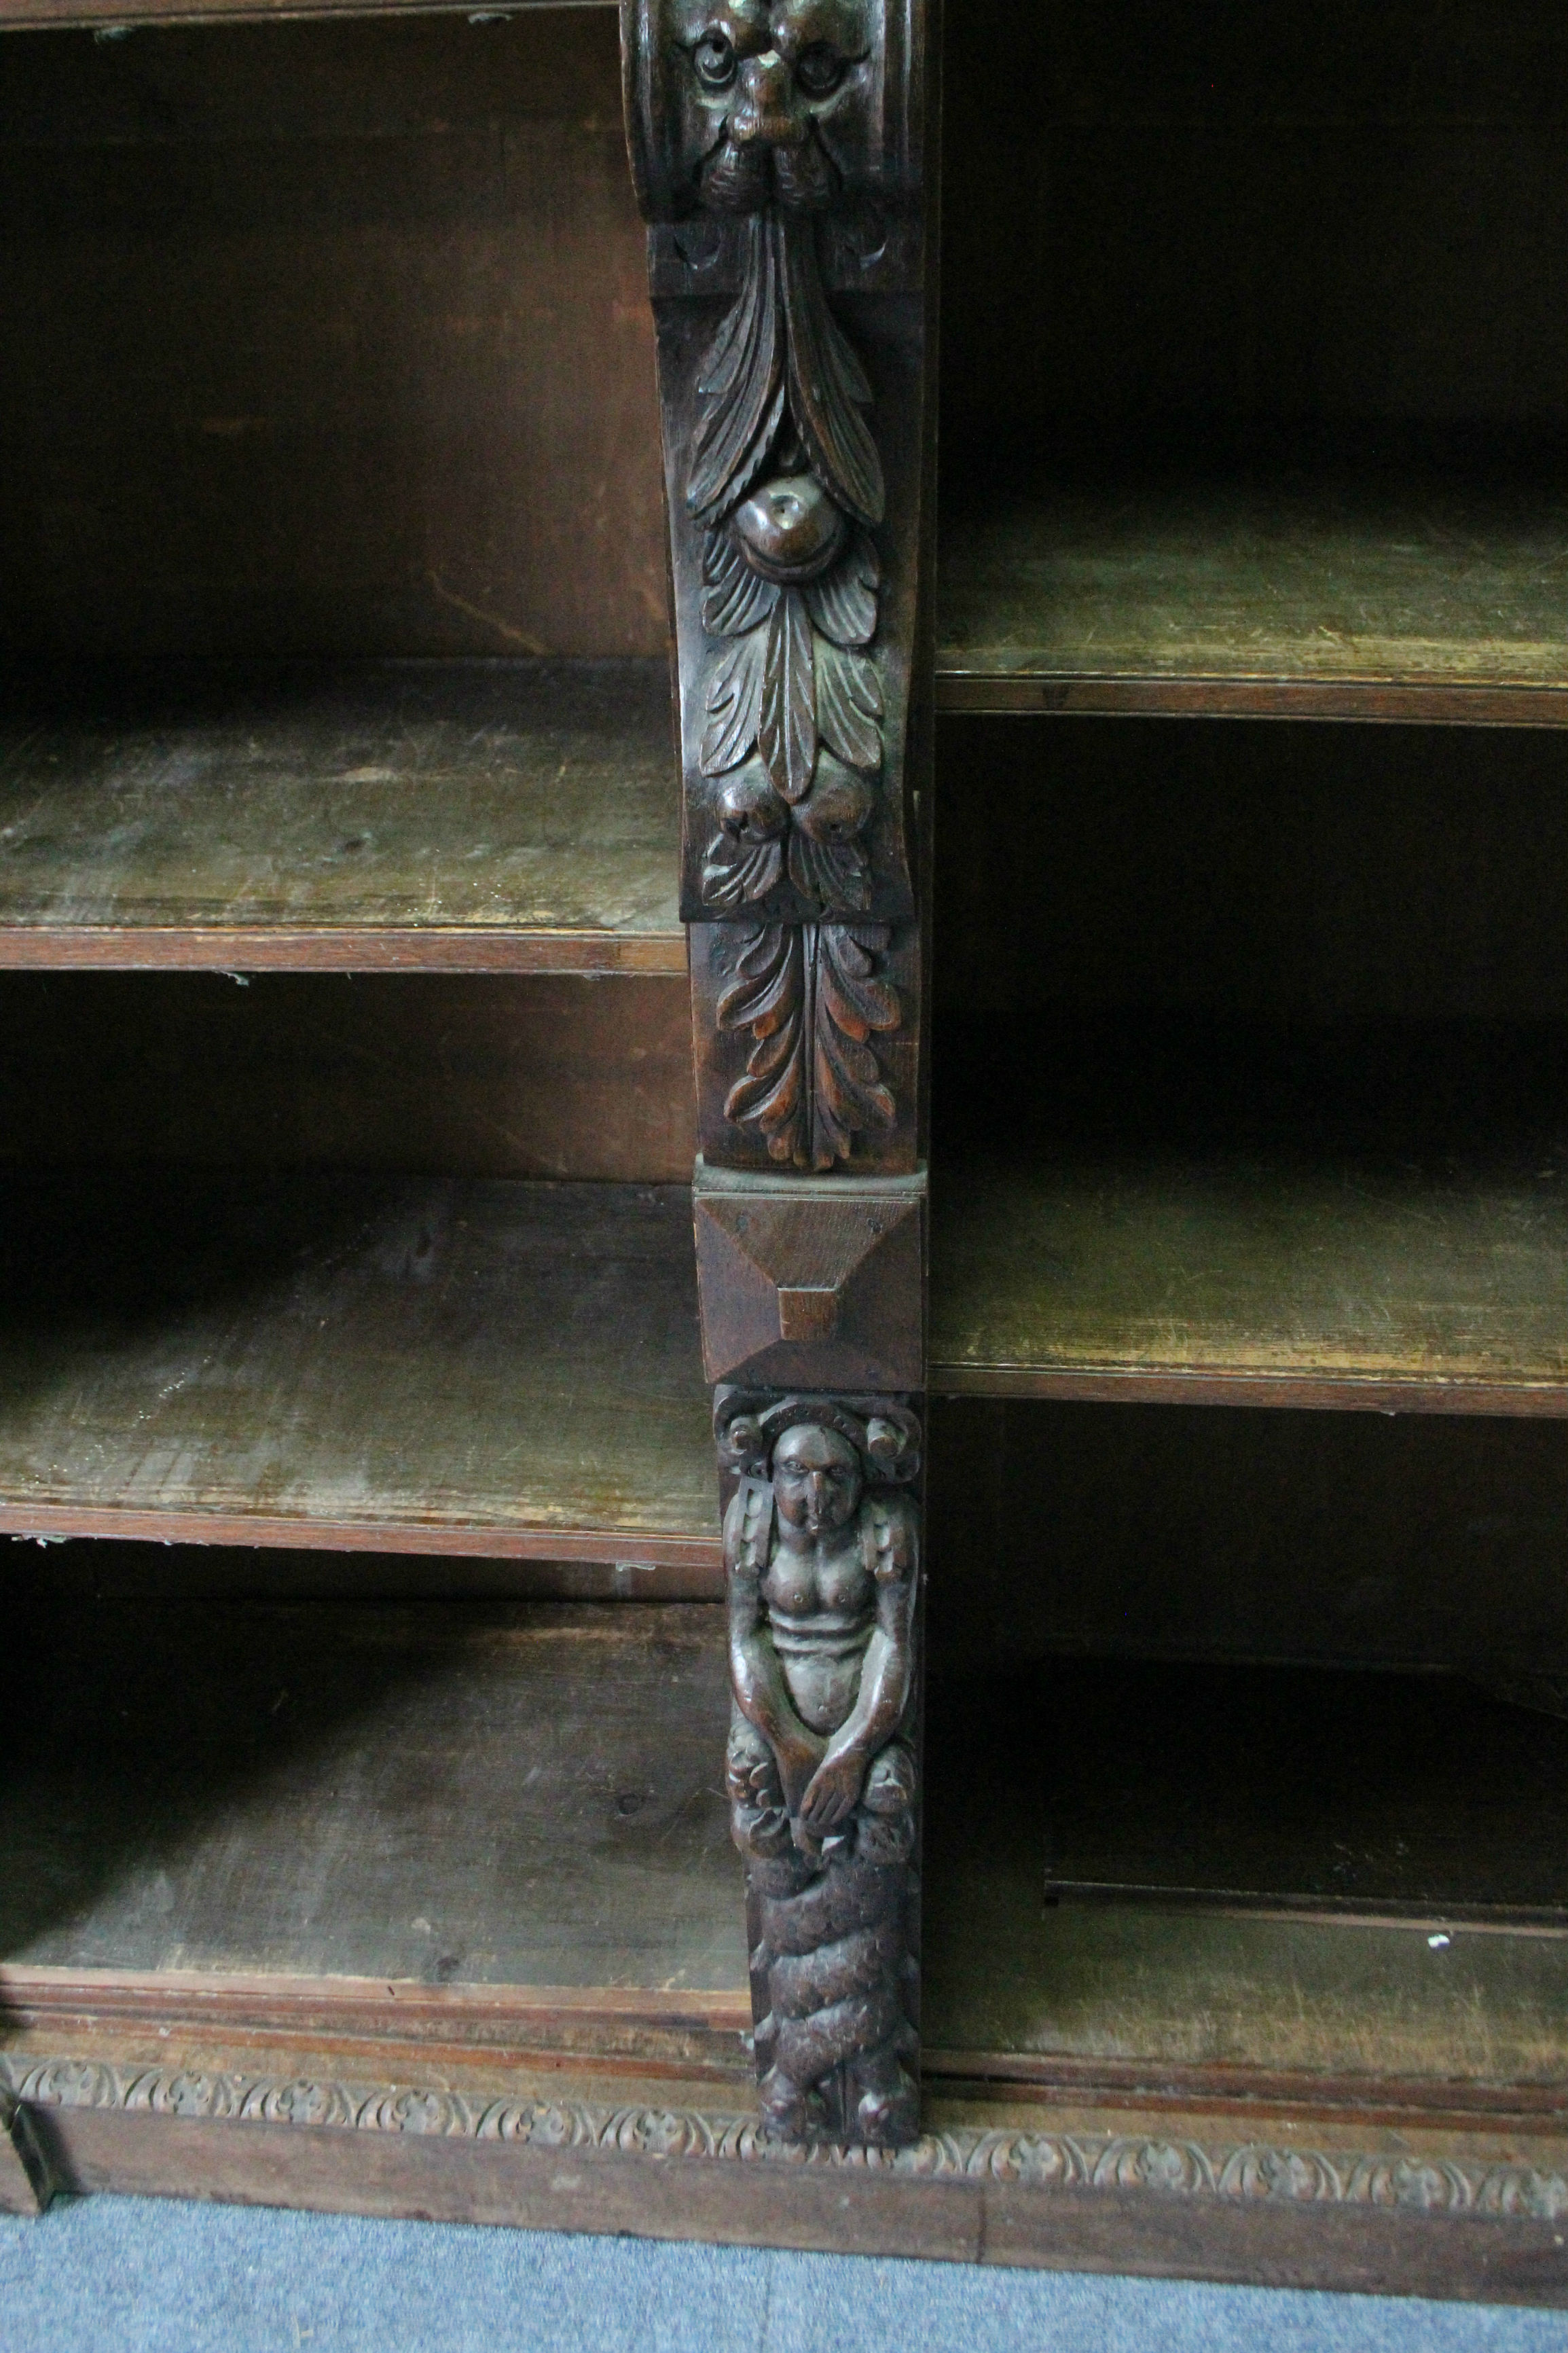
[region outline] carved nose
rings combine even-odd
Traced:
[[[806,123],[793,105],[794,87],[788,68],[776,51],[769,50],[742,62],[739,96],[731,114],[730,134],[736,142],[762,142],[773,145],[795,144],[805,134]]]

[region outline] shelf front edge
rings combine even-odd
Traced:
[[[957,656],[938,656],[937,705],[944,712],[1002,715],[1267,718],[1362,723],[1559,728],[1568,726],[1568,686],[1428,684],[1412,681],[1330,681],[1290,678],[1064,674],[981,672],[960,668]]]
[[[44,968],[132,970],[458,973],[502,972],[530,975],[626,974],[686,976],[686,934],[482,929],[460,926],[315,927],[251,926],[215,929],[184,926],[0,924],[0,969]]]
[[[47,1541],[75,1537],[103,1537],[184,1545],[213,1545],[549,1561],[577,1561],[710,1571],[716,1597],[722,1590],[722,1545],[720,1535],[663,1534],[614,1529],[560,1529],[473,1523],[457,1525],[395,1520],[350,1521],[215,1511],[159,1511],[68,1504],[24,1504],[0,1499],[0,1535]]]
[[[1003,1364],[960,1364],[932,1361],[929,1368],[929,1388],[937,1396],[1110,1403],[1159,1403],[1333,1410],[1536,1418],[1568,1418],[1568,1381],[1391,1377],[1340,1372],[1309,1374],[1172,1367],[1047,1367]]]

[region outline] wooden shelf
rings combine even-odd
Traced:
[[[34,1535],[108,1535],[180,1541],[658,1564],[719,1572],[720,1546],[707,1400],[700,1363],[689,1196],[684,1187],[384,1178],[82,1176],[54,1173],[4,1181],[4,1335],[0,1346],[0,1531]]]
[[[1236,2097],[1248,2082],[1332,2106],[1359,2075],[1363,2105],[1498,2100],[1532,2086],[1560,2109],[1567,2079],[1568,1889],[1553,1824],[1568,1796],[1568,1725],[1506,1705],[1452,1678],[1178,1666],[1158,1669],[1062,1659],[1031,1670],[931,1683],[926,1989],[943,2070],[957,2073],[968,2047],[978,2076],[1018,2082],[1158,2084]],[[1521,1773],[1542,1804],[1522,1816],[1516,1800]]]
[[[145,665],[105,676],[62,670],[13,683],[0,722],[0,965],[347,970],[685,973],[685,944],[675,913],[679,813],[665,665],[647,662],[402,662],[255,667]]]
[[[43,2052],[110,2064],[217,2073],[308,2047],[337,2074],[514,2096],[542,2079],[547,2094],[662,2075],[743,2113],[752,2107],[743,1902],[717,1770],[729,1712],[723,1612],[710,1605],[474,1605],[60,1602],[39,1565],[21,1620],[33,1665],[12,1714],[14,1764],[0,1807],[0,1978],[13,2073]],[[1439,1963],[1423,1921],[1281,1919],[1142,1903],[1044,1905],[1051,1831],[1084,1797],[1037,1737],[1037,1682],[949,1683],[933,1682],[925,1899],[928,2093],[937,2102],[959,2085],[1071,2090],[1080,2098],[1310,2099],[1321,2122],[1335,2104],[1518,2119],[1561,2107],[1568,1936],[1458,1929]],[[1455,1755],[1444,1781],[1454,1857],[1493,1816]],[[1258,1792],[1237,1776],[1221,1814],[1258,1821]],[[1433,1813],[1407,1774],[1382,1808]],[[1297,1674],[1293,1721],[1331,1678]],[[1052,1671],[1068,1722],[1078,1668]],[[1564,1786],[1563,1728],[1554,1726],[1555,1789]]]
[[[0,7],[0,29],[193,25],[242,21],[267,22],[342,16],[384,16],[462,12],[474,15],[468,0],[4,0]],[[506,0],[504,14],[563,6],[608,7],[616,0]]]
[[[1568,723],[1568,494],[1543,482],[1493,488],[1419,468],[1407,476],[1331,471],[1269,478],[1077,480],[1000,491],[994,499],[952,491],[942,522],[938,666],[940,706],[955,711],[1277,717],[1558,726]]]
[[[1568,1160],[1468,1170],[1441,1161],[1324,1160],[1285,1152],[1178,1157],[1123,1150],[1076,1155],[1046,1147],[1012,1157],[977,1155],[942,1171],[933,1199],[931,1386],[946,1394],[1557,1416],[1568,1413]]]

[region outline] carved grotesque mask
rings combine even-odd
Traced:
[[[773,1485],[778,1514],[791,1526],[817,1536],[841,1529],[853,1519],[861,1499],[863,1478],[856,1449],[837,1431],[811,1425],[799,1425],[785,1431],[773,1450]]]
[[[685,70],[678,69],[686,164],[704,205],[724,213],[755,212],[774,201],[792,210],[810,210],[830,203],[866,142],[866,66],[871,47],[867,0],[675,0],[669,11],[670,33]]]

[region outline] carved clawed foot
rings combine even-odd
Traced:
[[[902,2065],[896,2042],[858,2063],[853,2073],[861,2093],[855,2112],[858,2137],[871,2147],[905,2146],[919,2134],[919,2091],[916,2083]]]
[[[775,2064],[763,2078],[759,2087],[759,2099],[765,2129],[781,2139],[798,2141],[805,2137],[812,2121],[811,2103],[805,2091]]]

